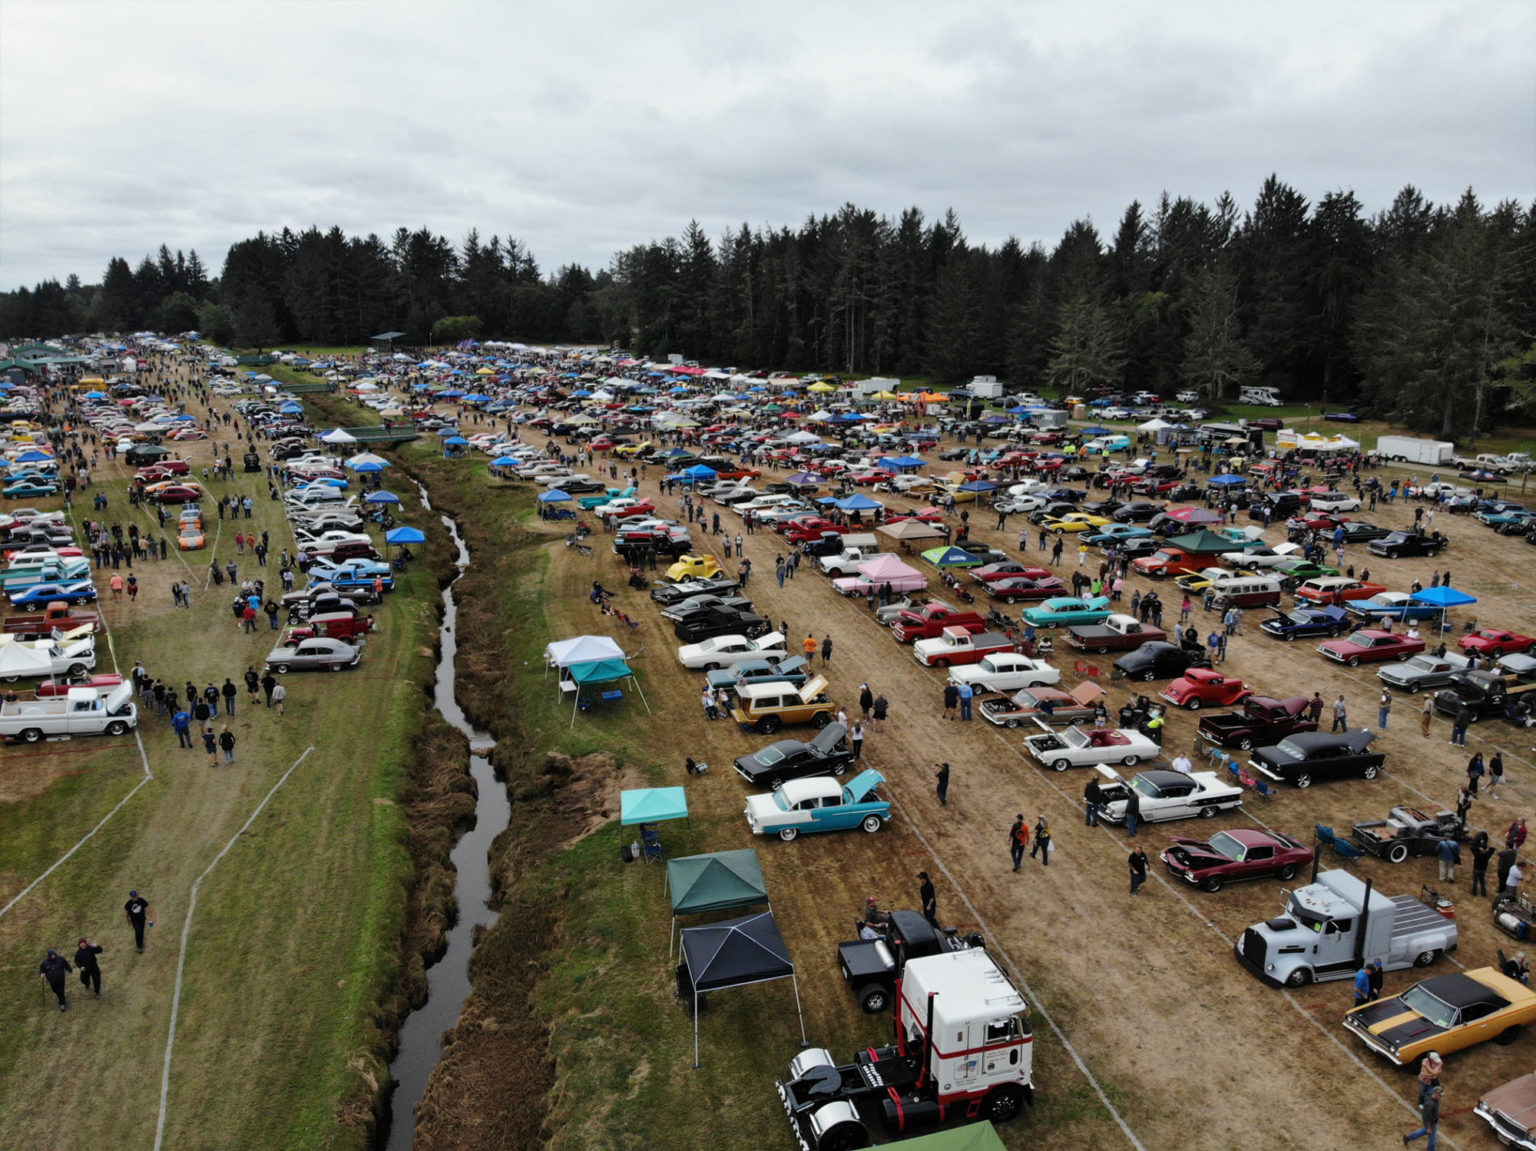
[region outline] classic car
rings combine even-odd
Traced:
[[[1222,674],[1208,667],[1193,667],[1171,682],[1160,695],[1175,706],[1197,711],[1203,706],[1231,706],[1241,702],[1254,694],[1253,690],[1247,687],[1242,679]]]
[[[0,495],[7,499],[22,498],[30,498],[53,495],[58,492],[58,485],[52,481],[36,480],[20,480],[5,485],[0,491]]]
[[[1536,1020],[1536,991],[1491,966],[1431,977],[1408,988],[1397,996],[1378,1000],[1346,1014],[1343,1025],[1373,1050],[1398,1066],[1417,1066],[1422,1057],[1431,1050],[1447,1055],[1491,1039],[1503,1045],[1513,1042],[1523,1027]]]
[[[768,659],[783,659],[786,654],[785,637],[776,631],[754,638],[739,634],[725,634],[706,638],[697,643],[680,646],[677,653],[681,664],[688,669],[711,671],[727,667],[745,660]]]
[[[1435,855],[1443,839],[1461,840],[1467,837],[1465,822],[1453,812],[1446,811],[1431,815],[1417,808],[1405,805],[1392,808],[1386,819],[1352,824],[1350,838],[1365,850],[1392,863],[1402,863],[1411,856]]]
[[[1047,567],[1029,565],[1016,561],[1011,560],[991,563],[973,570],[970,574],[977,582],[987,583],[1004,579],[1021,577],[1032,580],[1044,579],[1055,575],[1054,571]]]
[[[837,706],[826,694],[827,680],[819,675],[798,686],[787,683],[749,683],[736,685],[733,690],[734,702],[730,713],[733,720],[744,730],[770,735],[787,725],[809,724],[822,729],[836,718]]]
[[[1116,522],[1102,527],[1083,537],[1083,541],[1089,545],[1102,547],[1115,544],[1128,539],[1148,538],[1154,535],[1151,529],[1138,525]]]
[[[663,618],[675,623],[686,619],[707,609],[716,608],[750,610],[753,602],[745,596],[735,595],[728,596],[715,593],[700,593],[668,607],[661,612]]]
[[[987,655],[977,662],[950,668],[949,681],[956,684],[968,683],[978,690],[1005,693],[1038,686],[1051,686],[1060,683],[1061,671],[1046,662],[1014,652],[998,652]]]
[[[1260,696],[1251,696],[1245,700],[1242,711],[1202,717],[1198,727],[1198,736],[1214,745],[1250,750],[1254,747],[1273,743],[1291,734],[1317,730],[1317,723],[1309,718],[1309,699],[1299,696],[1281,700]]]
[[[1489,1123],[1500,1143],[1526,1151],[1536,1151],[1536,1072],[1531,1072],[1484,1093],[1474,1108],[1474,1113]]]
[[[697,643],[712,636],[733,635],[739,634],[752,638],[768,634],[772,626],[768,620],[755,613],[738,608],[708,607],[691,614],[673,624],[674,636],[684,643]]]
[[[1304,602],[1313,606],[1342,605],[1351,600],[1371,598],[1387,591],[1383,585],[1342,576],[1327,576],[1303,581],[1296,587],[1295,594],[1299,606]]]
[[[122,683],[122,677],[114,673],[102,673],[77,676],[55,677],[40,682],[34,692],[40,698],[67,696],[72,689],[81,688],[89,688],[95,690],[100,694],[107,694]]]
[[[1384,592],[1376,596],[1363,600],[1354,600],[1345,605],[1345,610],[1352,616],[1368,620],[1377,620],[1389,618],[1399,620],[1413,620],[1437,618],[1443,610],[1437,606],[1413,601],[1410,592]]]
[[[748,797],[744,813],[753,835],[777,834],[782,841],[793,841],[799,834],[859,828],[871,833],[877,831],[890,817],[890,803],[880,797],[877,789],[885,780],[879,772],[868,768],[845,785],[835,778],[824,776],[790,780],[774,791]]]
[[[1345,544],[1354,543],[1369,543],[1373,541],[1383,539],[1392,534],[1392,530],[1363,521],[1356,521],[1352,520],[1343,524],[1343,536]]]
[[[1288,612],[1277,608],[1271,609],[1272,615],[1259,623],[1260,629],[1269,636],[1291,642],[1299,639],[1320,636],[1333,637],[1349,630],[1355,625],[1349,619],[1344,608],[1333,606],[1321,608],[1299,606]]]
[[[1338,569],[1315,563],[1299,557],[1290,557],[1270,565],[1271,573],[1281,577],[1288,586],[1294,586],[1304,581],[1327,576],[1335,576],[1339,574]]]
[[[1125,823],[1128,795],[1133,789],[1138,796],[1139,822],[1146,823],[1198,817],[1211,818],[1219,812],[1242,806],[1243,788],[1223,781],[1213,772],[1196,772],[1188,775],[1172,770],[1152,770],[1139,773],[1127,781],[1112,767],[1100,763],[1096,769],[1104,779],[1100,785],[1102,818],[1114,823]]]
[[[1183,675],[1192,668],[1209,668],[1209,658],[1204,651],[1164,642],[1150,642],[1117,658],[1113,665],[1115,672],[1127,678],[1146,682]]]
[[[1334,491],[1312,493],[1310,504],[1312,509],[1336,512],[1357,512],[1361,510],[1362,502],[1360,498],[1343,492]]]
[[[372,587],[378,581],[386,591],[394,587],[394,578],[388,564],[361,559],[354,559],[332,564],[318,563],[310,565],[309,578],[314,581],[329,583],[338,588]]]
[[[1148,501],[1133,501],[1123,505],[1114,512],[1112,518],[1116,521],[1122,523],[1144,523],[1166,510],[1165,505]]]
[[[1031,756],[1054,771],[1064,771],[1071,767],[1090,766],[1111,762],[1132,766],[1142,761],[1157,758],[1162,749],[1155,741],[1134,729],[1093,728],[1070,726],[1060,731],[1046,730],[1039,734],[1025,737],[1024,744]]]
[[[1155,554],[1162,547],[1162,542],[1154,536],[1146,536],[1120,540],[1114,545],[1119,553],[1126,559],[1130,560]]]
[[[735,758],[734,768],[752,785],[778,790],[788,780],[825,775],[841,775],[853,761],[853,753],[847,742],[847,727],[840,723],[831,723],[808,742],[791,739],[779,740],[751,753]]]
[[[1235,574],[1231,568],[1212,566],[1192,572],[1188,572],[1175,578],[1174,583],[1184,591],[1194,594],[1202,593],[1217,580],[1230,578]],[[1238,571],[1242,572],[1248,570],[1239,567]]]
[[[1291,880],[1313,860],[1313,849],[1280,832],[1244,828],[1221,831],[1204,841],[1180,837],[1174,838],[1159,855],[1172,875],[1207,892],[1217,892],[1227,883],[1273,876],[1285,881]]]
[[[1451,655],[1441,656],[1426,653],[1413,656],[1401,663],[1378,669],[1378,678],[1390,687],[1409,692],[1419,692],[1427,688],[1439,687],[1451,682],[1457,672],[1468,669],[1473,661],[1472,657]]]
[[[362,656],[362,647],[340,639],[324,637],[302,640],[296,647],[280,646],[271,651],[265,660],[265,670],[285,674],[291,671],[320,670],[337,671],[357,665]]]
[[[1237,567],[1252,569],[1269,568],[1293,557],[1299,546],[1289,543],[1281,543],[1272,547],[1266,546],[1251,549],[1221,553],[1220,557],[1224,562]]]
[[[1390,660],[1405,660],[1424,651],[1425,647],[1423,640],[1395,632],[1370,629],[1359,629],[1342,638],[1330,640],[1318,646],[1317,650],[1327,658],[1354,668],[1365,662],[1378,662]]]
[[[318,532],[295,527],[295,541],[300,548],[314,554],[325,554],[337,545],[352,543],[372,544],[372,539],[366,533],[341,529],[328,529]]]
[[[1008,697],[993,697],[980,701],[979,709],[983,717],[996,725],[1012,728],[1035,721],[1057,724],[1078,724],[1094,719],[1098,702],[1104,693],[1096,684],[1086,680],[1069,692],[1053,687],[1043,686],[1023,689]]]
[[[1461,650],[1481,656],[1500,656],[1513,653],[1536,653],[1536,638],[1516,633],[1494,629],[1482,629],[1462,638],[1458,645]]]
[[[993,580],[984,585],[988,593],[995,599],[1006,604],[1035,600],[1041,601],[1060,597],[1070,591],[1060,578],[1051,576],[1035,579],[1023,576],[1011,576]]]
[[[199,501],[204,497],[200,488],[189,484],[180,483],[153,484],[154,490],[152,494],[160,504],[180,504]]]
[[[1382,538],[1370,541],[1367,546],[1371,554],[1391,559],[1403,557],[1427,557],[1437,555],[1449,545],[1449,539],[1437,531],[1428,534],[1408,531],[1395,531]]]
[[[724,667],[707,672],[706,681],[711,689],[730,688],[737,684],[783,682],[798,686],[810,678],[808,660],[798,655],[786,658],[774,657],[770,653],[768,657],[743,659]]]
[[[1090,533],[1094,530],[1110,526],[1114,522],[1107,517],[1083,512],[1071,512],[1057,519],[1046,521],[1043,526],[1046,531],[1059,535],[1071,533]]]
[[[1290,736],[1276,744],[1255,749],[1249,762],[1250,769],[1273,780],[1291,784],[1298,788],[1309,788],[1314,782],[1345,776],[1357,776],[1373,780],[1380,771],[1385,758],[1383,753],[1369,751],[1376,734],[1369,729],[1358,728],[1341,733],[1307,732]]]
[[[1097,623],[1112,614],[1108,597],[1054,597],[1023,611],[1022,616],[1026,623],[1037,628],[1050,628],[1082,624]]]
[[[1504,716],[1511,718],[1518,714],[1518,705],[1527,701],[1517,698],[1527,696],[1536,689],[1528,685],[1517,686],[1496,671],[1468,670],[1455,673],[1443,688],[1434,694],[1435,710],[1450,717],[1458,716],[1464,708],[1474,724],[1484,717]]]
[[[685,554],[670,566],[665,573],[665,579],[672,583],[719,577],[722,573],[718,561],[711,555]]]
[[[89,579],[70,581],[55,581],[35,584],[7,594],[11,606],[43,608],[52,601],[66,601],[79,605],[94,602],[97,597],[96,589]]]

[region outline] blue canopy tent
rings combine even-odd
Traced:
[[[416,528],[408,526],[400,526],[387,532],[385,536],[386,542],[391,545],[416,544],[424,543],[426,538],[423,532]]]
[[[844,499],[835,501],[835,506],[843,511],[854,512],[871,512],[883,509],[884,505],[880,502],[860,493],[857,493]]]
[[[650,708],[634,674],[624,659],[608,658],[572,664],[569,668],[569,675],[575,686],[571,726],[574,727],[577,711],[590,709],[593,705],[591,700],[583,696],[581,688],[621,682],[627,679],[650,714]],[[600,694],[605,702],[616,702],[623,697],[621,689],[611,689]]]
[[[677,972],[679,988],[685,1000],[691,1000],[694,1019],[695,1052],[694,1069],[699,1067],[698,1019],[702,994],[786,978],[791,978],[802,1032],[802,1044],[807,1045],[796,973],[771,910],[740,918],[684,929],[681,934],[682,963]]]
[[[1446,621],[1446,614],[1449,608],[1474,604],[1478,601],[1472,594],[1447,586],[1436,586],[1413,593],[1410,598],[1413,601],[1427,604],[1441,608],[1440,629],[1443,634],[1450,627]]]
[[[1227,473],[1210,477],[1207,482],[1210,486],[1231,486],[1242,485],[1248,482],[1244,476]]]
[[[567,493],[557,488],[541,493],[537,498],[538,502],[543,503],[550,503],[567,502],[572,501],[574,497]]]
[[[364,504],[383,505],[388,504],[397,505],[401,502],[399,497],[388,491],[377,491],[368,494],[363,500]]]
[[[997,490],[997,485],[988,481],[978,480],[974,480],[962,485],[959,490],[969,492],[980,494]]]

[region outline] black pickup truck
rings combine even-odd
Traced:
[[[908,959],[979,948],[983,944],[979,935],[961,937],[955,928],[935,929],[919,911],[897,911],[890,913],[888,922],[879,924],[858,924],[862,932],[865,928],[880,934],[878,938],[863,938],[839,944],[839,965],[845,980],[857,996],[864,1011],[869,1014],[889,1013],[894,1002],[896,984]]]

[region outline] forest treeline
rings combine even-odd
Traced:
[[[522,240],[472,231],[457,244],[426,229],[357,237],[332,229],[262,233],[232,245],[216,279],[193,252],[110,260],[99,286],[52,280],[0,296],[0,333],[44,338],[78,331],[197,330],[223,345],[354,345],[386,330],[404,331],[409,343],[448,342],[469,336],[617,345],[651,357],[677,352],[700,363],[928,377],[944,383],[991,373],[1024,388],[1199,390],[1212,398],[1233,397],[1243,384],[1275,384],[1289,397],[1356,405],[1415,428],[1449,436],[1488,428],[1531,391],[1536,336],[1536,203],[1484,206],[1470,189],[1454,204],[1434,204],[1408,186],[1382,211],[1369,216],[1351,191],[1330,192],[1315,202],[1272,176],[1246,211],[1228,194],[1209,204],[1165,195],[1152,207],[1132,202],[1108,236],[1085,219],[1072,223],[1054,247],[970,244],[953,212],[931,220],[915,207],[892,219],[851,204],[792,228],[743,225],[712,238],[694,221],[678,236],[631,246],[598,272],[570,265],[546,275]]]

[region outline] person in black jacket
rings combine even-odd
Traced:
[[[227,676],[220,690],[224,701],[226,714],[233,719],[236,713],[236,698],[238,689],[231,679]]]
[[[940,930],[936,910],[936,891],[927,871],[919,871],[918,876],[921,882],[919,892],[921,910],[926,919],[936,930]]]
[[[66,976],[73,970],[68,962],[53,949],[49,949],[45,958],[39,966],[39,973],[56,997],[60,1012],[67,1011],[66,986]]]
[[[101,973],[96,956],[102,953],[104,949],[101,945],[91,944],[87,938],[81,937],[78,941],[77,951],[74,958],[75,965],[78,970],[81,983],[92,990],[96,999],[101,999]]]

